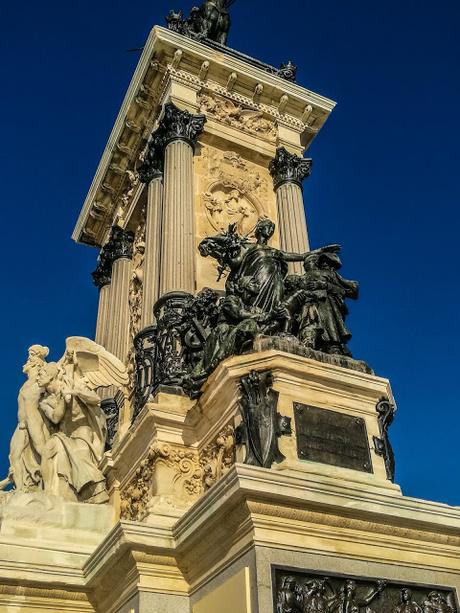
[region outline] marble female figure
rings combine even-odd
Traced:
[[[8,477],[0,485],[0,489],[7,487],[11,482],[18,491],[30,492],[41,489],[42,485],[42,479],[40,467],[41,457],[50,434],[49,424],[39,408],[39,402],[42,392],[37,380],[40,370],[45,364],[45,360],[49,353],[49,349],[40,345],[34,345],[29,348],[28,359],[23,368],[23,372],[27,375],[27,380],[23,385],[18,396],[18,424],[11,441],[10,448],[10,468]]]

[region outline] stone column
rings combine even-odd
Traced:
[[[195,249],[193,169],[193,158],[196,141],[203,130],[206,119],[204,115],[194,115],[186,111],[181,110],[172,103],[167,103],[165,107],[164,115],[157,133],[157,138],[164,150],[164,194],[161,237],[160,272],[159,296],[176,290],[194,293],[196,288],[195,261],[196,256]]]
[[[163,154],[160,150],[156,132],[154,133],[143,163],[139,169],[140,180],[147,185],[148,192],[146,212],[146,227],[143,284],[143,298],[141,322],[141,330],[153,324],[153,306],[159,297],[160,277],[160,264],[163,208]]]
[[[94,284],[99,288],[99,301],[95,340],[99,345],[106,346],[110,300],[111,288],[111,276],[112,270],[111,263],[107,257],[104,248],[99,255],[97,268],[92,274]]]
[[[129,323],[130,319],[129,304],[129,290],[131,275],[131,261],[133,250],[134,234],[115,225],[112,229],[111,239],[107,245],[108,255],[112,264],[112,275],[106,343],[106,349],[125,363],[129,350]]]
[[[273,178],[277,201],[281,250],[288,252],[304,253],[310,250],[308,231],[303,198],[302,181],[311,174],[312,160],[299,157],[288,152],[285,147],[277,148],[276,156],[270,165],[270,172]],[[303,274],[303,269],[302,263],[291,263],[289,267],[292,274]]]

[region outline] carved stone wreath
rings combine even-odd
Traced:
[[[210,186],[208,191],[203,194],[203,202],[208,220],[214,229],[220,232],[226,230],[230,224],[235,223],[239,234],[246,235],[251,233],[261,215],[261,206],[256,199],[247,192],[247,185],[242,181],[232,179],[214,183]]]

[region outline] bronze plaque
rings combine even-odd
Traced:
[[[294,403],[294,410],[296,429],[298,459],[333,465],[365,472],[373,472],[367,433],[364,419],[329,410],[298,403]]]
[[[272,567],[272,582],[274,594],[274,612],[279,613],[297,613],[308,612],[312,613],[349,611],[381,613],[456,613],[459,609],[455,589],[441,586],[434,588],[429,586],[405,582],[387,581],[378,577],[366,578],[288,568]]]

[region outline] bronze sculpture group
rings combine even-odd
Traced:
[[[218,43],[222,45],[226,45],[231,23],[229,8],[236,0],[207,0],[199,6],[196,6],[191,9],[189,17],[184,19],[182,11],[177,12],[172,10],[166,19],[169,29],[198,40],[207,39]]]
[[[138,372],[142,373],[143,364],[152,361],[150,371],[155,372],[156,383],[181,387],[192,397],[196,397],[205,381],[222,360],[251,350],[256,337],[275,337],[288,339],[292,346],[334,356],[351,357],[347,344],[352,336],[345,323],[347,314],[346,299],[358,298],[358,283],[343,278],[338,272],[342,265],[339,256],[340,246],[332,245],[304,253],[288,253],[270,245],[276,225],[266,217],[259,220],[254,231],[254,238],[239,235],[235,225],[230,225],[227,231],[205,239],[199,245],[200,255],[217,260],[219,279],[226,274],[225,297],[210,289],[205,289],[196,296],[179,292],[163,296],[155,308],[157,325],[147,332],[155,355],[145,349],[145,330],[135,342],[138,360]],[[288,267],[290,262],[303,262],[305,272],[301,275],[288,275]],[[140,387],[139,398],[148,398],[148,382]]]
[[[321,577],[300,581],[293,576],[289,575],[282,577],[276,600],[276,613],[359,613],[363,610],[367,613],[375,613],[370,604],[377,605],[375,608],[386,613],[456,613],[456,607],[452,593],[445,594],[435,590],[431,591],[424,589],[425,595],[421,596],[420,604],[416,601],[412,590],[406,586],[402,588],[391,585],[386,581],[378,581],[373,585],[366,588],[359,586],[356,580],[352,579],[340,580],[332,580],[327,577]]]

